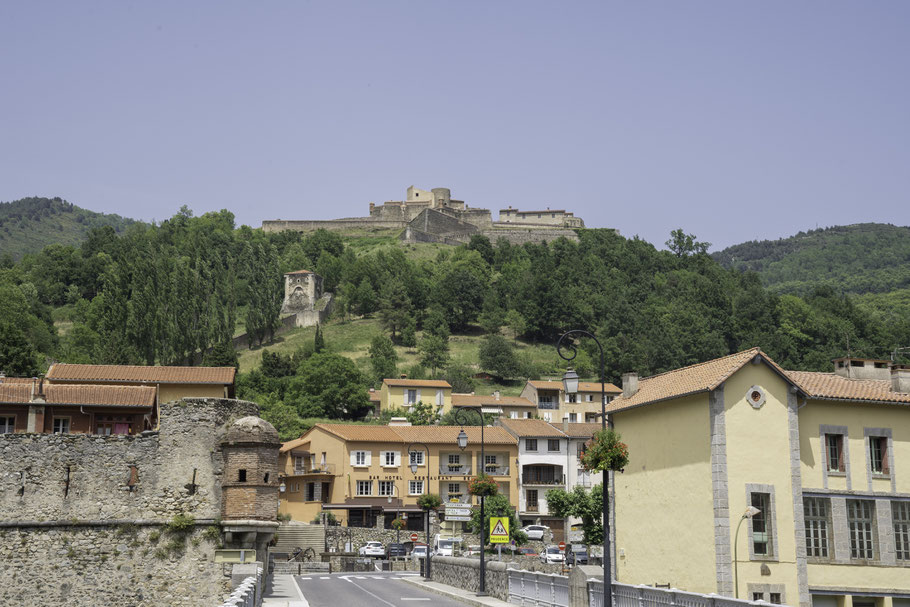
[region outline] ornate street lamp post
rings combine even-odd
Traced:
[[[468,443],[468,437],[464,429],[464,412],[471,412],[477,413],[480,419],[481,437],[481,469],[485,461],[484,424],[485,422],[482,411],[478,409],[460,407],[455,409],[455,421],[463,426],[457,438],[457,443],[460,449],[464,450]],[[485,522],[485,495],[480,495],[480,569],[479,590],[476,596],[486,596],[485,572],[485,549],[486,543],[485,539],[486,535]]]
[[[426,467],[427,475],[426,483],[423,493],[425,495],[429,494],[430,476],[429,449],[424,443],[416,442],[408,445],[407,450],[412,474],[416,477],[418,466],[415,455],[419,452],[412,449],[418,446],[423,448],[425,455],[424,463]],[[431,578],[430,565],[431,561],[430,556],[430,520],[429,509],[425,509],[425,536],[426,540],[425,561],[425,579],[429,581]]]
[[[576,329],[564,333],[559,339],[556,345],[557,351],[561,358],[567,361],[573,360],[577,355],[577,350],[572,337],[581,336],[592,339],[598,346],[600,353],[601,410],[602,429],[606,430],[608,426],[606,411],[605,382],[605,367],[604,352],[601,344],[593,334],[584,330]],[[605,469],[602,480],[603,553],[603,574],[604,582],[603,607],[612,607],[612,583],[610,547],[610,535],[608,495],[608,483],[610,472]],[[578,393],[578,376],[570,366],[563,376],[564,389],[567,394]],[[568,353],[562,352],[564,347]],[[612,428],[612,421],[608,424]]]

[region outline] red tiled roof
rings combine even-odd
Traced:
[[[399,426],[352,424],[320,424],[313,426],[347,441],[358,442],[374,442],[405,443],[416,442],[454,444],[461,429],[461,426]],[[484,427],[484,439],[486,444],[517,444],[516,439],[503,429],[495,427]],[[476,426],[465,426],[464,429],[471,443],[480,441],[480,428]],[[309,432],[300,439],[308,436]]]
[[[553,426],[567,434],[569,436],[574,438],[587,437],[591,437],[596,432],[602,429],[601,423],[597,422],[569,422],[567,425],[567,433],[563,428],[562,423],[552,422]]]
[[[441,380],[411,379],[383,379],[383,383],[389,386],[402,387],[420,387],[443,388],[451,388],[451,385],[447,381]]]
[[[49,405],[69,405],[135,407],[152,408],[156,401],[156,389],[151,386],[111,386],[89,385],[57,385],[45,383],[43,389],[45,402]],[[37,397],[37,385],[34,391],[31,384],[9,384],[3,383],[0,387],[0,403],[9,404],[27,404]]]
[[[117,382],[130,383],[134,382],[176,384],[233,384],[236,371],[235,367],[199,367],[163,366],[92,365],[57,363],[51,366],[46,376],[49,381]]]
[[[452,404],[456,407],[501,406],[537,408],[534,403],[522,397],[506,396],[501,396],[497,399],[494,395],[487,396],[457,393],[452,393]]]
[[[563,390],[563,382],[554,380],[529,380],[528,383],[537,389],[554,390]],[[601,392],[601,382],[583,382],[579,382],[578,392]],[[608,382],[603,386],[606,394],[618,394],[622,392],[620,388]]]
[[[553,424],[540,419],[516,419],[500,418],[499,423],[512,434],[519,437],[553,437],[564,438],[567,436]]]
[[[794,371],[786,371],[794,381],[802,386],[812,399],[869,402],[898,403],[910,404],[910,393],[896,392],[891,389],[892,385],[890,380],[868,380],[852,379],[829,373]]]

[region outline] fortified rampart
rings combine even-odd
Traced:
[[[217,604],[230,585],[230,570],[214,562],[213,553],[220,545],[230,521],[221,522],[224,505],[222,489],[225,465],[221,445],[233,421],[258,414],[257,404],[225,399],[187,399],[161,405],[159,430],[132,435],[50,434],[0,434],[0,565],[7,581],[0,589],[0,605],[140,606],[149,605],[188,606]],[[259,492],[267,496],[272,487],[262,487]]]

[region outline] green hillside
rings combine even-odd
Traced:
[[[110,226],[119,234],[136,221],[114,214],[110,215],[88,211],[59,198],[30,197],[10,202],[0,202],[0,255],[9,255],[16,261],[26,254],[39,252],[49,244],[78,245],[83,241],[90,230],[95,227]]]
[[[886,293],[910,288],[910,228],[885,224],[866,223],[813,230],[775,241],[751,241],[730,247],[711,255],[724,267],[758,272],[765,286],[778,293],[805,294],[820,286],[832,287],[835,291],[855,294]]]

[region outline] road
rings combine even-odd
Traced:
[[[339,573],[328,575],[311,575],[293,576],[309,607],[437,607],[463,607],[463,603],[425,591],[402,580],[406,577],[420,577],[412,572],[365,572],[361,573]]]

